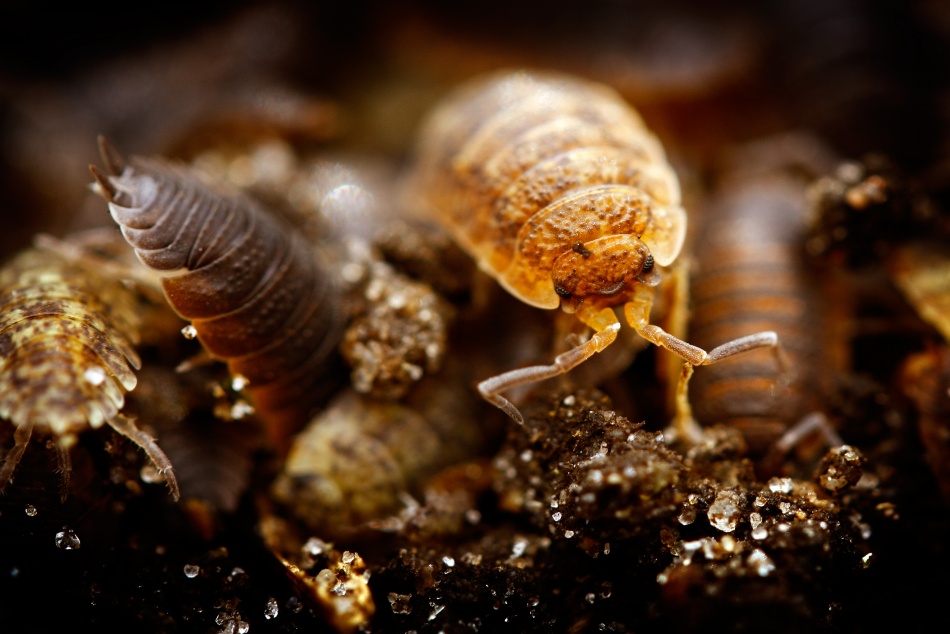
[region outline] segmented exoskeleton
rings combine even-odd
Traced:
[[[689,329],[690,339],[700,345],[727,339],[750,329],[768,328],[779,335],[788,372],[783,373],[770,356],[756,351],[706,370],[692,379],[690,395],[696,420],[704,425],[723,424],[741,429],[752,453],[761,455],[790,428],[810,414],[823,411],[830,368],[843,366],[835,357],[836,350],[820,336],[829,315],[822,290],[804,260],[804,237],[807,206],[803,181],[779,176],[740,179],[723,187],[722,192],[708,211],[705,230],[695,248],[695,272],[691,280],[692,316]]]
[[[153,439],[121,413],[125,393],[133,389],[137,381],[133,368],[140,369],[140,361],[133,345],[138,340],[141,323],[136,313],[140,307],[134,291],[112,276],[103,274],[94,262],[77,261],[52,251],[28,248],[0,270],[0,415],[16,426],[14,446],[8,450],[0,470],[0,490],[9,483],[34,431],[49,434],[54,439],[63,473],[64,497],[67,489],[70,463],[68,453],[80,432],[106,424],[141,447],[159,471],[163,473],[176,500],[179,490],[169,461]]]
[[[342,323],[332,282],[322,269],[314,250],[296,233],[251,199],[205,182],[185,166],[157,158],[133,157],[127,162],[102,139],[99,144],[108,175],[92,167],[99,193],[108,201],[110,212],[141,261],[162,274],[162,285],[169,303],[180,316],[191,321],[200,342],[211,356],[227,361],[231,373],[247,378],[247,391],[278,446],[284,446],[290,433],[305,422],[317,402],[324,396],[324,367],[340,336]]]
[[[518,369],[483,381],[478,387],[483,396],[521,422],[521,414],[500,392],[564,373],[615,341],[620,325],[613,307],[623,306],[626,320],[640,336],[681,356],[693,365],[705,365],[752,347],[776,346],[775,333],[764,332],[734,340],[707,353],[649,323],[655,288],[660,282],[659,268],[672,264],[682,248],[687,218],[680,204],[680,186],[657,139],[648,131],[638,114],[608,87],[567,76],[502,73],[478,79],[449,97],[429,118],[422,130],[417,170],[410,188],[410,204],[418,204],[444,225],[489,274],[520,300],[538,307],[572,312],[596,332],[588,341],[557,357],[552,365]]]

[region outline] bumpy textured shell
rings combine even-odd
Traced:
[[[0,272],[0,415],[19,427],[28,424],[41,431],[46,429],[68,446],[76,434],[90,427],[98,428],[116,416],[124,404],[124,394],[136,386],[136,377],[132,369],[141,367],[132,343],[137,341],[140,324],[135,314],[136,294],[114,279],[106,279],[95,270],[61,258],[53,253],[30,249],[20,254]]]
[[[191,321],[203,346],[211,355],[227,361],[231,372],[249,379],[248,393],[277,438],[306,421],[316,401],[322,398],[323,367],[340,336],[342,323],[333,286],[318,261],[316,253],[300,236],[250,199],[202,181],[192,170],[160,159],[135,157],[109,178],[114,194],[100,182],[100,193],[108,200],[111,214],[142,263],[167,275],[161,280],[168,302],[182,317]]]
[[[641,237],[658,265],[669,265],[681,250],[686,224],[677,178],[667,163],[662,146],[645,127],[639,115],[612,90],[601,85],[558,75],[503,73],[481,77],[447,98],[424,125],[418,155],[418,168],[410,188],[410,200],[441,221],[486,270],[520,300],[542,308],[556,308],[560,302],[550,278],[553,259],[576,245],[603,236],[620,234]]]

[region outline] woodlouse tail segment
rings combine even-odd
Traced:
[[[131,156],[127,162],[100,138],[100,151],[108,170],[122,172],[106,176],[93,171],[113,219],[141,262],[159,274],[166,299],[180,317],[190,321],[203,348],[213,357],[227,362],[232,373],[246,376],[253,405],[279,446],[286,445],[290,431],[302,425],[326,395],[336,343],[342,334],[343,312],[339,310],[338,291],[314,247],[290,225],[263,205],[220,182],[211,182],[189,166],[157,157]]]
[[[585,342],[557,356],[551,365],[531,366],[510,371],[485,380],[479,383],[478,390],[484,398],[501,409],[520,425],[524,423],[523,417],[517,408],[500,393],[519,386],[536,383],[568,372],[588,359],[595,354],[602,351],[615,341],[620,325],[612,309],[607,308],[595,313],[585,313],[583,309],[578,314],[585,322],[595,328],[594,334]]]
[[[119,414],[109,421],[110,427],[133,442],[145,452],[159,473],[163,475],[168,486],[173,500],[178,501],[181,495],[171,462],[152,437],[137,427],[131,418]]]
[[[31,437],[33,426],[32,421],[29,421],[17,427],[14,434],[14,445],[8,451],[0,468],[0,494],[12,479],[13,474],[23,455]]]
[[[98,193],[108,202],[114,202],[117,196],[118,191],[105,174],[104,174],[94,165],[90,165],[89,168],[91,174],[95,180],[98,188]]]
[[[97,166],[90,164],[89,169],[94,179],[97,191],[106,201],[124,205],[129,202],[124,194],[109,177],[119,177],[127,168],[127,163],[119,151],[102,135],[98,135],[97,140],[100,157],[103,163],[105,174]]]
[[[125,169],[127,164],[124,158],[114,145],[108,141],[104,135],[99,135],[97,138],[98,149],[104,165],[107,169],[110,175],[120,175]]]

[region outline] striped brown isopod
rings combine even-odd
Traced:
[[[748,330],[766,328],[776,333],[781,341],[782,365],[763,351],[754,351],[697,375],[690,384],[691,418],[688,406],[680,408],[677,424],[687,438],[698,433],[692,422],[707,426],[720,423],[741,430],[753,455],[778,458],[816,424],[832,444],[841,444],[824,420],[825,396],[831,392],[836,369],[846,367],[844,341],[830,330],[832,310],[820,281],[807,267],[804,248],[807,214],[805,182],[787,172],[774,171],[756,175],[736,176],[724,182],[707,210],[704,229],[694,251],[695,270],[691,282],[692,314],[689,331],[690,340],[702,345],[733,337]]]
[[[284,448],[290,433],[303,424],[326,393],[326,363],[340,336],[342,324],[331,279],[323,270],[313,249],[295,232],[251,199],[206,182],[186,167],[158,158],[133,157],[126,161],[102,139],[100,149],[108,175],[91,166],[100,193],[107,201],[113,218],[142,263],[162,273],[162,284],[167,300],[174,310],[191,322],[204,349],[214,357],[226,360],[231,373],[246,378],[248,393],[277,447]]]
[[[609,87],[566,76],[517,72],[496,74],[477,79],[450,96],[428,119],[422,131],[417,170],[410,188],[411,199],[446,227],[487,273],[521,301],[548,310],[560,306],[596,331],[590,339],[557,357],[553,364],[520,368],[480,382],[479,392],[517,421],[523,420],[517,409],[500,392],[565,373],[615,341],[620,325],[613,308],[623,306],[626,320],[642,338],[676,353],[693,365],[708,365],[749,348],[777,345],[776,334],[768,331],[736,339],[707,352],[672,335],[649,321],[656,287],[661,283],[660,268],[672,264],[681,250],[686,229],[686,215],[680,204],[679,184],[657,139],[646,128],[638,114]]]
[[[134,290],[90,262],[77,261],[58,252],[33,248],[23,251],[0,271],[0,415],[15,425],[14,445],[6,454],[0,472],[0,491],[9,483],[34,431],[52,436],[63,474],[63,495],[67,490],[70,467],[69,451],[82,431],[107,425],[142,448],[158,470],[163,473],[174,497],[178,499],[178,487],[171,464],[154,440],[121,413],[126,393],[136,387],[137,379],[133,370],[141,366],[134,347],[142,324],[138,318],[139,303]]]

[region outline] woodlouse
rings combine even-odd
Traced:
[[[100,150],[108,175],[91,166],[100,194],[106,199],[112,216],[141,261],[162,274],[162,285],[168,302],[179,315],[190,321],[208,354],[227,361],[230,371],[247,379],[247,391],[276,445],[284,449],[289,435],[304,423],[327,391],[325,369],[342,331],[342,317],[337,305],[336,289],[319,261],[317,253],[304,239],[258,203],[222,186],[204,182],[195,171],[159,158],[131,157],[127,162],[106,142],[100,138]]]
[[[105,273],[92,262],[77,261],[55,252],[33,248],[22,252],[0,271],[0,416],[15,424],[14,445],[7,453],[0,471],[0,490],[9,483],[35,429],[53,436],[63,476],[63,496],[67,491],[70,466],[69,451],[82,431],[107,425],[142,448],[159,471],[164,474],[173,496],[178,499],[178,488],[171,463],[153,439],[122,413],[125,393],[136,387],[137,379],[133,369],[140,369],[140,359],[133,345],[138,341],[141,324],[136,313],[140,305],[133,289]]]
[[[620,327],[614,308],[622,305],[627,322],[646,340],[672,351],[694,365],[710,364],[749,348],[777,345],[775,332],[763,332],[731,341],[707,353],[648,322],[661,267],[673,264],[683,245],[686,223],[677,177],[666,161],[664,150],[634,110],[608,87],[568,76],[502,72],[475,80],[444,100],[423,126],[418,153],[418,165],[409,187],[410,200],[449,229],[460,244],[510,293],[534,307],[570,311],[595,331],[589,340],[562,354],[552,364],[517,369],[480,382],[479,392],[517,421],[523,420],[516,407],[499,393],[562,374],[612,344]]]
[[[825,396],[830,393],[833,376],[827,369],[846,367],[844,347],[832,332],[832,310],[821,284],[806,264],[804,246],[807,205],[804,182],[786,173],[771,171],[754,175],[733,175],[722,183],[707,210],[706,228],[694,251],[695,270],[691,282],[692,315],[689,328],[690,340],[702,346],[734,337],[751,329],[768,329],[779,335],[783,363],[779,365],[765,350],[754,351],[697,375],[691,382],[689,395],[696,421],[705,426],[721,424],[742,430],[752,454],[778,456],[817,424],[831,440],[835,437],[824,422]],[[678,424],[687,437],[699,433],[687,426],[692,422],[680,406]]]

